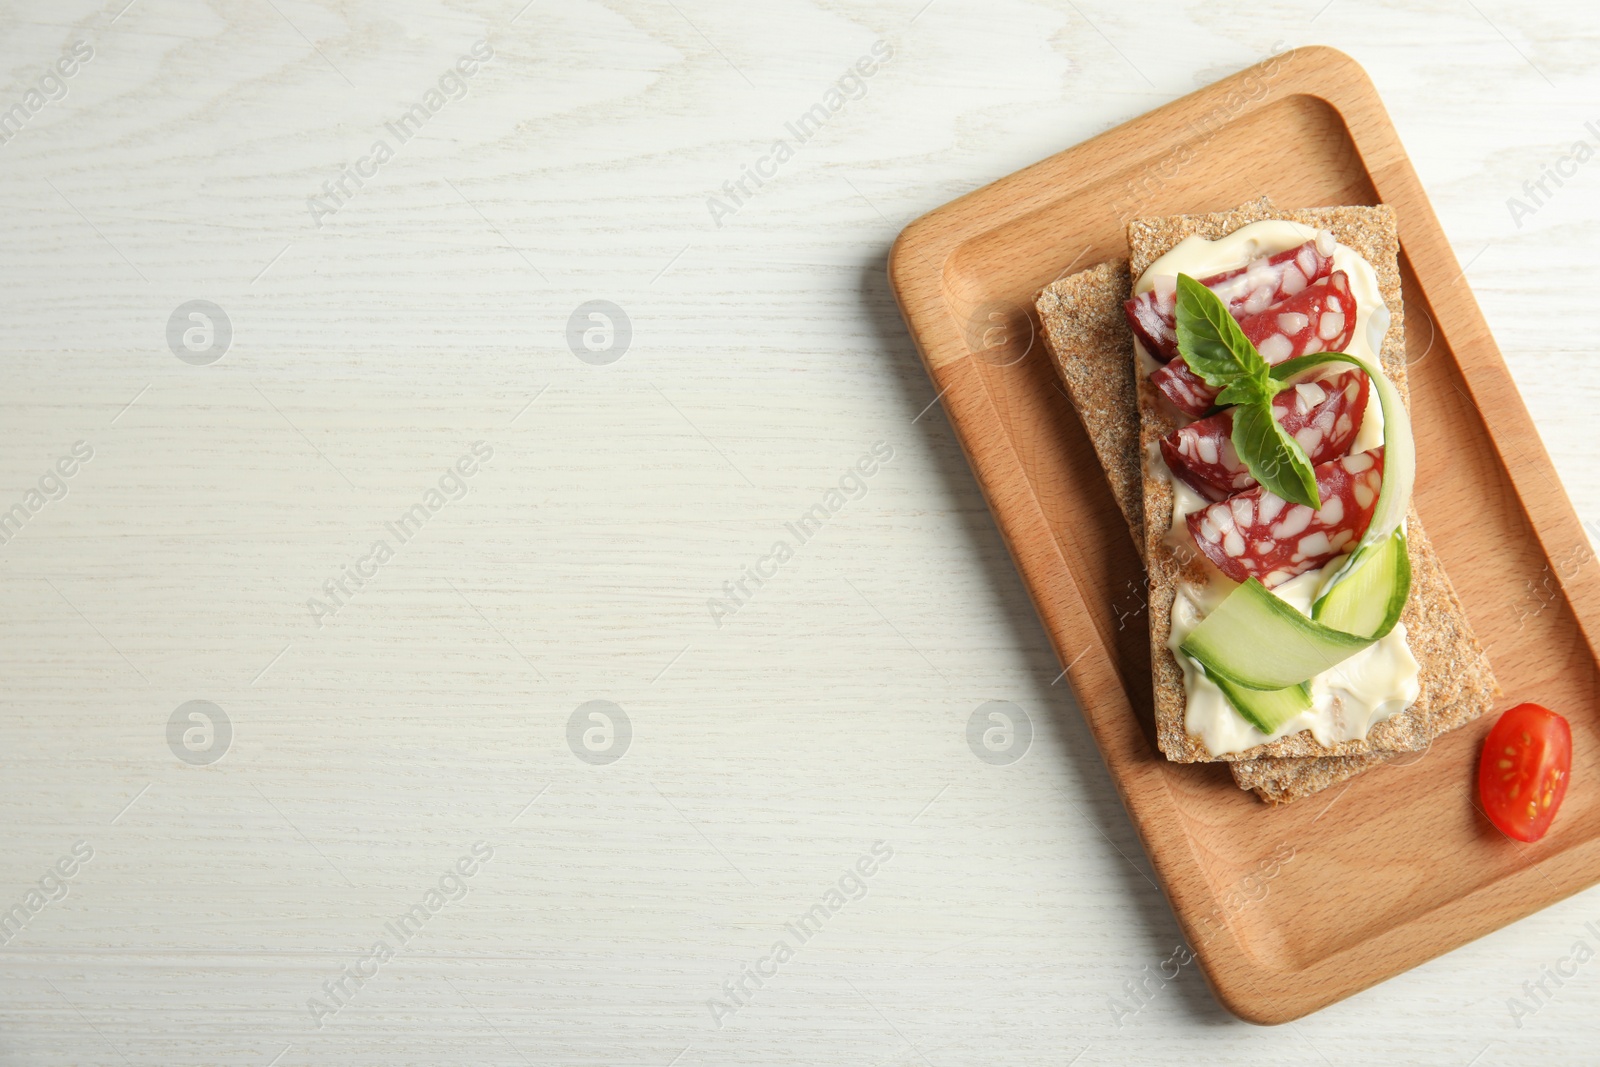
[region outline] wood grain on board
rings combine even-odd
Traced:
[[[1122,229],[1130,217],[1217,211],[1264,194],[1287,207],[1388,202],[1399,213],[1410,377],[1419,455],[1417,505],[1511,702],[1529,698],[1567,709],[1576,733],[1574,777],[1600,776],[1595,720],[1600,582],[1592,569],[1560,566],[1585,537],[1376,90],[1355,61],[1319,46],[1281,54],[938,209],[905,228],[889,269],[903,314],[1026,585],[1077,691],[1082,709],[1171,904],[1220,1002],[1245,1019],[1271,1024],[1296,1019],[1600,881],[1600,797],[1574,793],[1550,837],[1532,847],[1507,841],[1475,811],[1472,799],[1478,744],[1493,715],[1440,739],[1429,752],[1360,778],[1328,799],[1270,810],[1234,788],[1224,770],[1167,763],[1153,745],[1144,622],[1125,611],[1142,577],[1125,526],[1028,316],[1036,292],[1062,273],[1126,254]],[[1273,894],[1247,909],[1236,906],[1237,888],[1282,843],[1296,858],[1276,872]],[[1526,583],[1551,581],[1561,591],[1549,611],[1518,611]],[[1266,164],[1242,165],[1262,143],[1295,145]]]

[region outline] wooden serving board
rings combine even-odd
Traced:
[[[1595,725],[1600,568],[1376,90],[1358,64],[1338,51],[1317,47],[1287,52],[961,198],[909,225],[894,245],[889,271],[900,307],[996,520],[1078,696],[1082,711],[1180,924],[1221,1004],[1248,1021],[1279,1024],[1313,1012],[1600,881],[1600,742]],[[1417,507],[1506,691],[1503,707],[1533,699],[1567,716],[1574,731],[1573,785],[1551,834],[1531,847],[1506,839],[1476,809],[1475,773],[1481,742],[1496,713],[1438,740],[1433,748],[1276,810],[1235,787],[1223,764],[1170,764],[1155,749],[1141,565],[1092,448],[1057,380],[1032,312],[1035,294],[1059,275],[1127,255],[1123,226],[1132,217],[1225,210],[1264,194],[1283,208],[1388,203],[1398,211],[1411,395],[1418,448]]]

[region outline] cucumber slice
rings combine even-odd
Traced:
[[[1362,549],[1356,554],[1358,558],[1342,571],[1342,577],[1315,602],[1311,618],[1339,631],[1376,640],[1388,635],[1400,618],[1409,594],[1411,573],[1405,531],[1396,529],[1386,540]]]
[[[1308,681],[1386,636],[1397,623],[1409,595],[1411,575],[1404,526],[1415,479],[1415,447],[1408,411],[1398,392],[1379,367],[1346,353],[1322,353],[1286,361],[1269,372],[1276,381],[1287,382],[1299,373],[1330,362],[1352,363],[1366,371],[1377,393],[1384,418],[1384,478],[1368,530],[1316,599],[1310,619],[1272,594],[1255,578],[1236,589],[1186,637],[1179,649],[1199,663],[1241,716],[1269,735],[1310,705]],[[1387,326],[1387,314],[1371,323],[1380,339]]]
[[[1272,735],[1287,722],[1311,707],[1309,687],[1304,683],[1283,689],[1266,691],[1238,687],[1219,676],[1209,675],[1210,679],[1220,690],[1239,715],[1261,732]]]
[[[1273,367],[1269,374],[1277,381],[1287,382],[1297,374],[1331,362],[1343,362],[1357,366],[1367,373],[1379,400],[1384,420],[1384,475],[1372,518],[1361,540],[1326,587],[1324,595],[1347,576],[1365,549],[1380,542],[1402,527],[1410,504],[1416,474],[1415,444],[1408,410],[1398,391],[1380,368],[1348,353],[1320,353],[1291,359]],[[1388,321],[1387,309],[1378,309],[1371,324],[1380,339]]]
[[[1182,642],[1180,649],[1200,663],[1209,674],[1250,690],[1280,690],[1303,683],[1372,644],[1372,639],[1346,633],[1312,620],[1272,594],[1254,577],[1228,595]]]

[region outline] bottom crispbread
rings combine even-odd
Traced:
[[[1128,296],[1130,274],[1118,263],[1107,263],[1056,282],[1040,295],[1038,306],[1047,344],[1105,470],[1113,492],[1143,553],[1142,449],[1133,429],[1138,423],[1131,343],[1122,315],[1122,303]],[[1485,657],[1472,634],[1460,604],[1413,510],[1411,514],[1413,589],[1406,616],[1412,649],[1422,667],[1423,707],[1399,728],[1398,741],[1411,751],[1431,745],[1432,738],[1487,711],[1499,691]],[[1349,755],[1304,755],[1233,760],[1228,763],[1237,783],[1269,802],[1282,803],[1310,795],[1404,753],[1400,751],[1370,751]],[[1272,212],[1268,203],[1249,205],[1258,217],[1285,217],[1314,224],[1356,209],[1331,209],[1325,212]],[[1255,218],[1237,218],[1223,233]],[[1385,345],[1385,357],[1398,354]]]
[[[1131,286],[1126,263],[1108,262],[1058,281],[1040,294],[1037,305],[1047,343],[1070,397],[1090,437],[1118,505],[1126,519],[1141,557],[1144,553],[1143,503],[1133,339],[1121,309]]]

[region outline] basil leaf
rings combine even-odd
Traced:
[[[1369,370],[1361,360],[1349,354],[1340,352],[1323,352],[1294,358],[1270,367],[1269,372],[1271,379],[1280,383],[1278,389],[1287,388],[1287,380],[1299,373],[1332,362],[1343,362],[1354,366],[1370,374]]]
[[[1284,387],[1282,383],[1275,382],[1270,378],[1260,379],[1242,376],[1233,380],[1221,390],[1214,402],[1218,406],[1224,406],[1248,404],[1263,398],[1269,399]]]
[[[1320,509],[1320,496],[1311,464],[1301,445],[1275,421],[1271,402],[1274,395],[1286,387],[1283,379],[1270,367],[1245,335],[1220,298],[1189,275],[1178,274],[1176,289],[1176,317],[1178,352],[1185,363],[1211,387],[1219,389],[1216,404],[1234,407],[1232,442],[1239,457],[1262,486],[1286,500]],[[1308,366],[1298,359],[1280,366]]]
[[[1233,408],[1232,443],[1240,458],[1263,487],[1286,500],[1320,510],[1320,496],[1311,464],[1302,447],[1274,418],[1271,400],[1269,396]]]
[[[1178,274],[1176,288],[1176,332],[1179,355],[1192,370],[1214,388],[1228,387],[1238,378],[1252,379],[1264,383],[1270,368],[1244,334],[1222,300],[1189,275]]]

